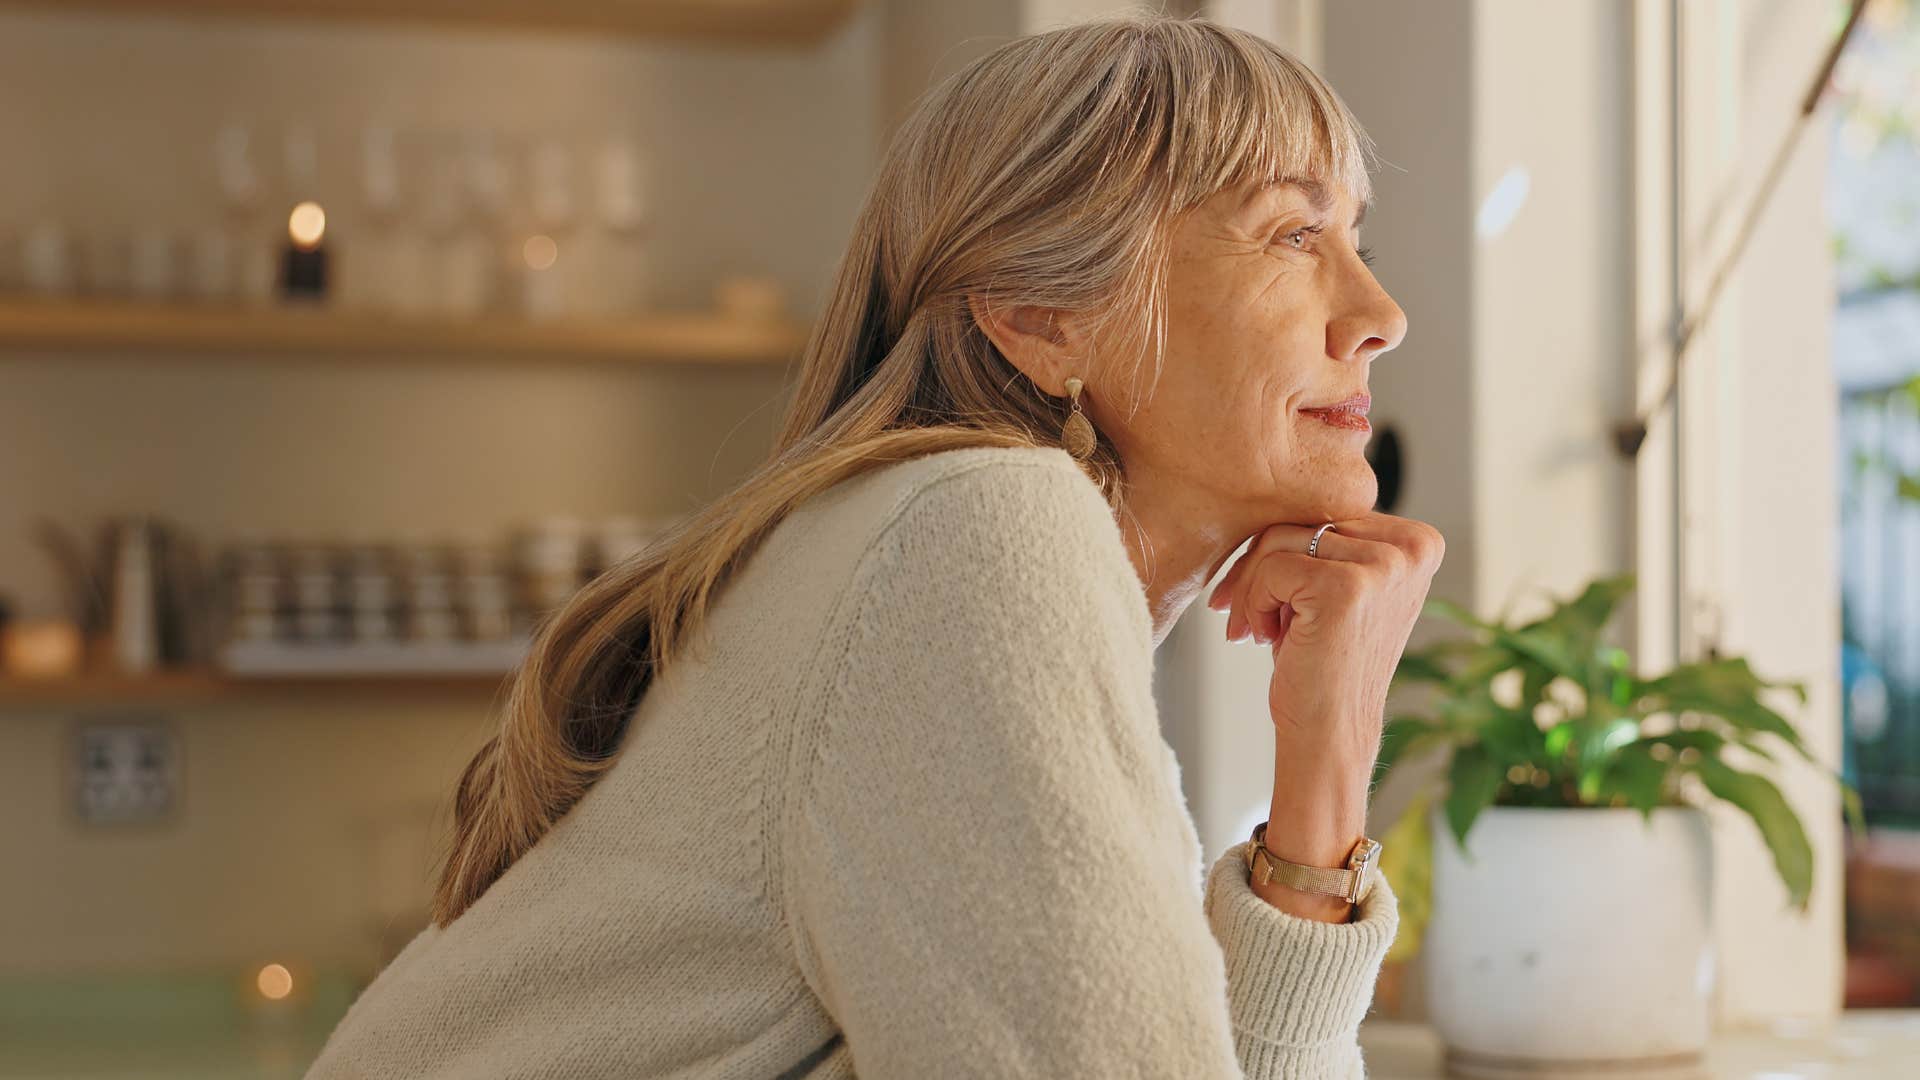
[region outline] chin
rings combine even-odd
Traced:
[[[1315,509],[1314,517],[1319,521],[1337,521],[1361,517],[1373,510],[1378,499],[1378,482],[1369,466],[1362,475],[1332,483],[1310,503]]]

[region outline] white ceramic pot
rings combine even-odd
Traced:
[[[1464,857],[1437,809],[1429,825],[1433,832],[1432,916],[1422,947],[1431,1020],[1446,1045],[1450,1075],[1488,1078],[1620,1076],[1698,1076],[1709,1033],[1714,964],[1710,931],[1711,849],[1706,816],[1694,808],[1657,808],[1649,822],[1632,809],[1539,809],[1492,807],[1476,818]]]

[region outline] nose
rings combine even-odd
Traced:
[[[1340,313],[1329,322],[1327,347],[1329,356],[1341,360],[1369,360],[1398,346],[1407,334],[1407,320],[1404,312],[1371,274],[1363,268],[1350,278],[1352,288]]]

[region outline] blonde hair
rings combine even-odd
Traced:
[[[630,560],[600,575],[544,620],[506,695],[499,728],[465,768],[456,792],[454,829],[433,899],[432,920],[443,927],[465,911],[611,767],[632,712],[649,684],[697,635],[714,594],[787,512],[828,487],[889,463],[963,446],[1057,446],[1066,403],[1040,392],[996,350],[969,313],[969,295],[996,306],[1035,305],[1081,313],[1104,343],[1101,372],[1085,379],[1090,390],[1139,404],[1141,364],[1149,358],[1157,381],[1162,351],[1169,234],[1176,216],[1239,183],[1309,178],[1368,197],[1369,145],[1343,104],[1312,71],[1268,41],[1203,20],[1136,13],[1009,40],[930,90],[893,138],[858,218],[826,307],[801,356],[796,392],[769,459],[737,487]],[[1123,509],[1121,462],[1103,437],[1082,466],[1118,512]],[[1124,395],[1108,377],[1119,360],[1132,362]]]

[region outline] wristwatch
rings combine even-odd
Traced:
[[[1253,830],[1246,852],[1246,859],[1252,882],[1261,886],[1274,882],[1299,891],[1342,898],[1356,904],[1363,900],[1372,887],[1371,872],[1379,859],[1381,843],[1364,836],[1354,845],[1344,868],[1308,866],[1287,861],[1273,854],[1263,843],[1267,822],[1260,822]]]

